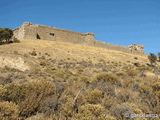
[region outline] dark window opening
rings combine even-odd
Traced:
[[[37,39],[41,39],[40,38],[39,34],[36,35]]]
[[[54,34],[52,33],[50,33],[50,36],[54,36]]]

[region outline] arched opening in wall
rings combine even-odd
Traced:
[[[38,33],[37,32],[36,37],[37,39],[41,39]]]

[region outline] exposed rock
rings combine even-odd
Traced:
[[[134,44],[132,45],[127,46],[129,47],[130,52],[135,53],[143,53],[144,55],[144,47],[145,46],[141,45]]]
[[[0,56],[0,67],[5,67],[6,66],[12,68],[19,69],[17,70],[24,71],[29,70],[29,67],[26,63],[26,62],[22,57],[18,56],[14,57],[16,56]]]

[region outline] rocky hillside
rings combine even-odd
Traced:
[[[132,115],[137,114],[143,114],[147,113],[151,114],[155,114],[155,118],[158,120],[160,118],[156,118],[160,112],[159,110],[160,106],[160,76],[158,67],[160,64],[158,61],[156,66],[151,66],[146,55],[138,54],[133,54],[110,50],[91,46],[43,40],[21,40],[21,42],[17,43],[2,45],[0,47],[0,117],[4,119],[22,119],[34,120],[39,119],[48,120],[52,119],[61,120],[69,119],[70,120],[120,120],[131,119]],[[144,117],[135,119],[139,120],[148,120]],[[124,115],[129,114],[129,117]]]

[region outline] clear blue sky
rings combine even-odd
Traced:
[[[160,50],[160,0],[4,0],[0,2],[0,27],[8,27],[12,29],[19,27],[23,22],[30,22],[34,24],[39,24],[66,29],[83,33],[88,32],[95,33],[95,39],[101,41],[114,44],[127,46],[133,44],[143,44],[145,47],[145,54],[149,54],[151,52],[157,54]]]

